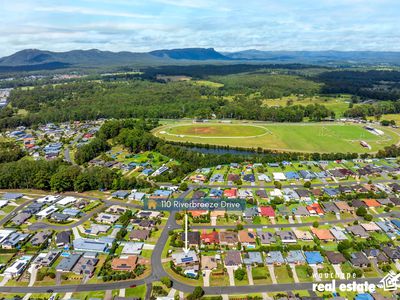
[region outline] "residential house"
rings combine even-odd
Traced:
[[[268,198],[268,196],[265,190],[257,190],[256,192],[256,196],[257,196],[263,200],[269,199]]]
[[[183,268],[191,267],[199,264],[199,260],[197,255],[195,251],[194,251],[191,250],[186,253],[184,252],[173,253],[172,256],[172,260],[175,266],[179,266]]]
[[[276,239],[274,234],[270,232],[257,231],[257,235],[261,244],[264,245],[269,245],[271,244],[276,243]]]
[[[56,245],[59,247],[68,245],[70,242],[71,237],[72,233],[71,231],[64,231],[57,233],[56,238]]]
[[[313,265],[322,264],[324,261],[324,259],[319,251],[305,251],[304,254],[306,258],[306,260],[309,265]]]
[[[217,260],[215,256],[208,256],[202,255],[201,258],[201,265],[203,270],[213,270],[217,268]]]
[[[337,201],[333,203],[337,206],[337,207],[341,213],[353,213],[355,209],[353,208],[355,207],[350,207],[347,202],[343,201]]]
[[[5,277],[9,277],[14,278],[20,276],[24,271],[32,258],[32,256],[26,255],[24,255],[16,260],[8,267],[4,270],[3,274]]]
[[[32,215],[33,214],[23,212],[16,215],[16,216],[11,219],[12,224],[13,223],[17,226],[19,226],[25,223]]]
[[[114,240],[114,238],[102,237],[98,239],[78,238],[76,238],[73,242],[73,246],[76,251],[89,252],[94,252],[103,253],[107,252],[109,248],[112,244]]]
[[[280,172],[275,172],[272,174],[273,176],[274,181],[285,181],[287,179],[284,173]]]
[[[273,206],[261,206],[260,205],[259,210],[260,215],[264,217],[275,218],[275,212],[273,208],[271,207]]]
[[[368,232],[360,225],[354,225],[346,227],[346,230],[350,233],[357,237],[364,238],[368,238],[369,236]]]
[[[371,232],[377,232],[381,231],[381,228],[374,222],[371,222],[367,223],[360,223],[360,225],[366,230],[364,231]]]
[[[144,241],[148,239],[150,237],[151,231],[147,229],[132,229],[132,230],[129,235],[129,237],[131,240],[140,241]]]
[[[126,199],[129,195],[130,193],[127,191],[117,191],[113,193],[112,192],[112,197],[122,199]]]
[[[309,205],[306,207],[310,214],[313,215],[320,215],[320,216],[324,214],[324,211],[320,205],[320,204],[315,202],[310,205]]]
[[[238,267],[242,264],[241,252],[236,250],[231,250],[226,252],[225,258],[224,262],[225,266],[229,266]]]
[[[324,211],[328,213],[332,213],[336,214],[340,213],[340,211],[336,205],[332,202],[325,202],[323,203]]]
[[[309,231],[304,231],[296,229],[293,230],[293,231],[295,235],[298,240],[307,241],[313,241],[313,237]]]
[[[269,251],[267,254],[266,259],[266,263],[270,265],[281,265],[285,263],[285,261],[281,252],[279,251]]]
[[[243,246],[248,247],[254,247],[256,243],[256,239],[254,233],[246,230],[241,230],[238,232],[238,236],[239,240]]]
[[[333,235],[331,233],[329,229],[325,229],[313,228],[311,230],[314,235],[320,240],[325,242],[332,241],[335,239]]]
[[[392,248],[388,246],[385,246],[381,248],[381,249],[387,257],[393,261],[393,260],[397,260],[400,259],[400,250],[397,246],[397,248]]]
[[[369,208],[373,208],[380,207],[381,205],[377,200],[373,199],[364,199],[363,201],[366,205]]]
[[[341,241],[346,240],[348,239],[344,232],[344,230],[338,227],[334,227],[330,229],[330,232],[334,237],[337,241]]]
[[[100,212],[102,213],[99,213],[95,220],[97,221],[95,222],[109,224],[113,224],[121,217],[118,215],[111,214]]]
[[[389,259],[381,250],[377,249],[364,249],[363,251],[366,256],[369,259],[367,260],[371,260],[375,259],[377,263],[389,263]]]
[[[87,258],[84,254],[77,262],[71,271],[75,273],[75,274],[82,275],[90,277],[93,275],[97,264],[99,260],[98,258],[88,257]]]
[[[284,243],[296,243],[297,241],[297,239],[293,231],[289,230],[285,231],[281,230],[276,232],[277,236],[279,236],[283,244]]]
[[[295,189],[295,191],[298,195],[301,201],[310,201],[311,199],[311,192],[309,190],[303,189]]]
[[[203,232],[201,235],[201,239],[202,243],[208,245],[215,244],[219,244],[219,236],[218,232],[214,231],[213,231],[210,233]]]
[[[246,265],[264,265],[263,257],[262,256],[261,252],[245,252],[243,255],[243,263]]]
[[[346,259],[343,254],[339,252],[327,251],[326,250],[325,254],[329,262],[334,265],[338,265],[342,264],[346,262]]]
[[[56,271],[61,272],[70,272],[79,260],[83,254],[73,253],[68,256],[63,257],[59,264],[56,267]]]
[[[193,247],[198,248],[200,245],[200,232],[196,231],[190,231],[188,232],[187,233],[187,242],[189,247]],[[181,235],[181,240],[184,242],[186,242],[186,236],[185,232],[182,232]]]
[[[290,250],[287,255],[286,260],[288,264],[290,264],[301,265],[306,263],[306,260],[301,250]]]
[[[220,245],[234,246],[239,242],[237,233],[233,231],[220,231],[219,234]]]
[[[120,256],[122,257],[112,259],[111,263],[111,267],[113,270],[120,271],[124,271],[131,272],[135,270],[138,263],[138,256],[134,255],[130,255],[126,256]]]
[[[225,195],[223,196],[229,199],[237,198],[237,189],[235,188],[231,188],[233,189],[228,189],[224,190],[223,194]]]
[[[228,174],[227,179],[228,182],[235,182],[240,180],[240,176],[237,174]]]
[[[30,242],[32,245],[33,246],[39,246],[43,244],[43,243],[47,241],[52,234],[52,232],[47,230],[43,231],[41,231],[36,233],[32,238]]]
[[[295,211],[294,212],[295,216],[309,216],[310,214],[310,213],[305,206],[299,206],[293,210]]]
[[[26,234],[18,232],[13,232],[6,237],[1,243],[1,247],[4,249],[9,249],[18,248],[20,245],[22,243],[31,235],[27,233]]]
[[[126,255],[140,255],[143,249],[144,243],[142,242],[128,242],[124,244],[123,247],[121,254]]]
[[[351,262],[353,266],[358,267],[367,267],[369,263],[370,263],[368,259],[365,255],[365,254],[361,252],[351,253],[350,263]]]
[[[243,218],[249,221],[252,221],[254,217],[259,216],[259,212],[257,207],[254,206],[252,207],[245,208],[244,212],[243,213]]]

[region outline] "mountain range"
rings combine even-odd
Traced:
[[[185,48],[183,49],[158,50],[142,53],[124,51],[120,52],[101,51],[96,49],[86,50],[76,50],[65,52],[55,52],[33,49],[26,49],[0,59],[0,71],[12,71],[50,69],[65,68],[93,68],[105,66],[150,66],[172,64],[177,64],[200,63],[205,61],[219,63],[255,62],[276,63],[299,63],[321,65],[346,65],[357,64],[380,65],[400,65],[400,52],[349,51],[271,51],[249,50],[237,52],[218,52],[212,48]]]

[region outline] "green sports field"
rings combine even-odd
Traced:
[[[362,125],[354,124],[328,123],[298,123],[294,124],[268,123],[237,123],[233,124],[217,123],[193,123],[178,122],[162,126],[153,131],[155,135],[167,140],[220,145],[226,145],[253,148],[262,147],[260,148],[287,151],[322,152],[374,152],[386,146],[398,143],[400,139],[399,132],[394,129],[390,128],[375,127],[385,133],[382,135],[375,135],[364,129]],[[360,145],[360,141],[364,141],[370,145],[371,149],[365,148]]]

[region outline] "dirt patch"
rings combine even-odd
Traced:
[[[194,127],[194,128],[189,129],[187,134],[210,134],[218,132],[216,127]]]

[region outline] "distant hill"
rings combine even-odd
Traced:
[[[225,56],[211,48],[206,49],[204,48],[186,48],[184,49],[160,50],[153,51],[148,54],[155,56],[165,58],[169,58],[179,60],[183,60],[181,59],[188,60],[229,60],[229,57]]]
[[[239,60],[253,60],[270,62],[289,63],[300,63],[324,65],[335,64],[391,64],[400,65],[400,52],[386,52],[364,51],[270,51],[248,50],[238,52],[222,53],[226,56],[232,59]]]
[[[6,57],[0,58],[0,66],[27,66],[51,63],[59,63],[77,66],[101,66],[118,65],[131,64],[140,61],[157,61],[159,59],[147,53],[119,52],[102,51],[94,49],[90,50],[76,50],[65,52],[55,52],[32,49],[26,49]]]
[[[354,65],[361,64],[376,65],[380,64],[393,65],[400,65],[400,52],[386,52],[352,51],[347,52],[333,51],[270,51],[248,50],[237,52],[221,53],[212,48],[186,48],[182,49],[158,50],[146,53],[101,51],[96,49],[88,50],[76,50],[65,52],[55,52],[33,49],[22,50],[6,57],[0,58],[0,72],[10,72],[40,70],[49,70],[61,68],[91,68],[132,66],[143,67],[169,65],[189,65],[202,64],[206,61],[213,64],[217,63],[231,64],[246,63],[250,62],[280,64],[299,64],[333,66],[340,65]]]

